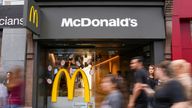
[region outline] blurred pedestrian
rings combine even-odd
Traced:
[[[159,66],[156,68],[155,75],[160,81],[161,79],[161,84],[157,86],[157,87],[154,92],[148,85],[143,85],[143,88],[148,95],[150,96],[154,96],[155,100],[155,108],[170,108],[177,105],[182,105],[180,104],[186,101],[186,98],[183,87],[179,81],[173,79],[173,73],[169,67],[170,66],[170,62],[168,61],[162,61]],[[183,106],[179,108],[187,108]],[[175,107],[178,108],[180,107]]]
[[[118,83],[118,79],[116,79],[116,77],[114,75],[110,74],[106,76],[102,79],[101,87],[103,91],[107,92],[108,95],[107,96],[103,102],[102,101],[101,108],[124,108],[124,100],[123,95],[120,90],[120,85]]]
[[[147,72],[144,68],[143,63],[143,58],[139,56],[137,57],[132,58],[130,63],[130,67],[134,72],[134,85],[132,95],[130,95],[128,106],[128,108],[147,108],[147,106],[148,104],[147,105],[148,99],[146,94],[143,90],[139,89],[141,90],[137,90],[135,89],[140,88],[141,84],[147,84]]]
[[[191,93],[192,89],[192,79],[190,73],[191,73],[190,70],[191,72],[190,67],[191,67],[190,63],[189,63],[186,61],[182,59],[178,59],[180,60],[175,60],[171,62],[171,68],[176,76],[175,78],[183,85],[185,92],[188,101],[192,100],[192,91]],[[188,105],[191,106],[192,108],[192,105]]]
[[[8,102],[6,106],[6,108],[20,108],[23,104],[23,94],[24,96],[23,89],[24,85],[23,83],[22,76],[21,72],[22,74],[23,70],[20,66],[16,66],[10,70],[9,73],[10,73],[7,85],[9,95],[8,93]]]
[[[6,86],[9,82],[10,76],[10,72],[7,72],[6,75],[6,80],[5,78],[4,83]]]
[[[8,93],[7,92],[7,88],[4,83],[6,78],[6,76],[4,72],[0,70],[0,108],[5,108],[5,107],[7,103],[7,99]]]

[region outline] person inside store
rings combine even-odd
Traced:
[[[173,73],[170,68],[170,61],[162,61],[157,67],[155,72],[155,76],[161,81],[160,85],[157,86],[155,90],[151,89],[149,85],[145,84],[143,84],[134,90],[137,91],[140,89],[143,89],[148,95],[149,96],[153,96],[155,100],[155,103],[154,108],[187,108],[186,106],[180,107],[173,107],[175,106],[186,101],[186,95],[185,95],[183,87],[180,82],[174,79],[173,80],[174,76]]]
[[[135,71],[134,72],[134,83],[131,95],[130,95],[128,104],[128,108],[147,108],[148,99],[146,94],[142,89],[135,91],[135,89],[139,87],[142,84],[147,84],[147,72],[145,68],[144,69],[143,61],[143,57],[139,56],[135,57],[134,56],[131,60],[130,65],[131,70]]]
[[[111,74],[109,74],[105,76],[102,80],[101,87],[103,91],[107,93],[107,95],[103,102],[102,103],[100,108],[125,108],[124,102],[124,98],[122,93],[121,90],[121,85],[117,82],[119,82],[117,78],[113,75]]]
[[[119,82],[123,84],[125,82],[123,76],[122,75],[122,71],[118,70],[117,73],[116,78],[119,80],[117,81],[121,81]]]
[[[23,99],[24,95],[23,91],[24,83],[22,77],[23,68],[19,66],[15,66],[9,70],[9,77],[8,81],[6,85],[8,89],[8,96],[6,108],[18,108],[22,107],[23,103]]]

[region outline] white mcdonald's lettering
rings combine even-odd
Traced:
[[[54,80],[52,90],[52,95],[51,100],[52,102],[56,102],[57,101],[58,91],[59,90],[60,74],[61,76],[63,72],[66,77],[68,92],[68,100],[72,100],[74,96],[74,87],[75,79],[78,73],[80,73],[82,76],[85,88],[84,87],[85,93],[84,92],[85,97],[84,95],[85,99],[85,102],[90,102],[90,95],[89,84],[88,79],[84,71],[80,69],[77,69],[72,76],[73,77],[70,77],[69,72],[65,69],[60,69],[57,74]]]
[[[37,10],[33,7],[35,6],[31,6],[29,16],[29,22],[33,22],[31,23],[35,24],[36,28],[38,28],[39,22],[38,23],[39,17]]]

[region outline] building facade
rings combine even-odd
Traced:
[[[128,67],[130,58],[134,56],[144,56],[146,66],[150,64],[157,64],[164,59],[171,59],[172,52],[171,49],[171,32],[172,23],[171,18],[172,0],[148,0],[144,1],[140,0],[127,1],[107,1],[103,2],[99,1],[91,1],[93,2],[83,1],[79,2],[75,1],[70,1],[62,2],[58,0],[54,1],[41,0],[37,0],[32,3],[26,0],[24,7],[24,27],[18,28],[13,27],[11,28],[4,27],[1,29],[2,33],[1,63],[5,71],[15,64],[25,67],[24,77],[25,81],[25,107],[42,108],[66,107],[71,108],[77,106],[89,105],[83,101],[83,97],[85,93],[83,89],[85,87],[82,81],[81,75],[76,77],[75,86],[75,95],[72,101],[68,101],[67,96],[68,96],[66,80],[65,76],[62,77],[59,85],[57,102],[55,103],[51,101],[53,81],[59,69],[65,69],[72,76],[77,69],[83,69],[86,74],[90,86],[89,89],[91,92],[90,100],[89,104],[92,106],[97,108],[104,96],[99,87],[98,87],[103,76],[110,72],[116,75],[118,71],[122,71],[122,75],[131,81],[131,74]],[[25,1],[21,0],[4,0],[2,5],[23,5]]]
[[[90,70],[90,66],[92,70],[88,72],[85,71],[90,86],[89,89],[91,93],[89,104],[93,107],[99,107],[100,104],[104,97],[104,96],[99,87],[102,77],[106,75],[109,72],[116,74],[120,69],[125,77],[127,76],[130,83],[132,74],[128,71],[127,73],[130,58],[134,56],[140,55],[144,56],[146,65],[151,64],[156,64],[164,59],[165,43],[166,38],[164,12],[164,2],[160,1],[151,2],[151,1],[144,2],[140,1],[134,2],[126,2],[122,1],[118,2],[114,2],[106,1],[105,3],[97,1],[95,2],[58,2],[60,1],[52,2],[48,2],[39,0],[28,5],[28,15],[30,16],[31,6],[34,6],[34,9],[41,13],[39,16],[40,20],[38,24],[41,30],[37,29],[37,23],[26,23],[27,28],[37,35],[33,36],[34,52],[34,63],[33,80],[33,102],[33,107],[46,107],[50,108],[57,107],[66,107],[71,108],[77,106],[87,105],[83,98],[83,94],[87,94],[82,89],[83,85],[78,83],[81,78],[77,76],[77,81],[74,86],[74,97],[72,102],[67,99],[70,91],[66,92],[69,86],[65,83],[70,81],[67,79],[61,77],[60,89],[58,89],[58,97],[52,100],[53,94],[52,90],[53,84],[48,84],[47,80],[51,79],[54,83],[54,78],[57,71],[64,68],[72,75],[73,75],[76,69]],[[34,5],[38,3],[38,7]],[[30,17],[25,18],[30,20]],[[93,71],[93,74],[89,73]],[[39,20],[35,19],[36,22]]]

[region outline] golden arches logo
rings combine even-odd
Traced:
[[[84,86],[84,88],[85,94],[84,92],[85,97],[84,95],[85,99],[85,102],[90,102],[90,95],[89,84],[88,79],[85,73],[82,69],[77,69],[72,76],[71,78],[67,70],[65,69],[60,69],[57,74],[54,80],[52,90],[52,95],[51,100],[52,102],[56,102],[57,100],[58,93],[60,80],[60,74],[61,76],[63,72],[66,77],[67,82],[68,94],[68,100],[72,100],[74,96],[74,87],[75,79],[78,73],[81,73],[83,80],[85,88]]]
[[[30,9],[29,18],[29,22],[33,22],[31,23],[35,24],[36,28],[38,28],[39,22],[38,23],[39,17],[38,12],[33,5],[32,5]]]

